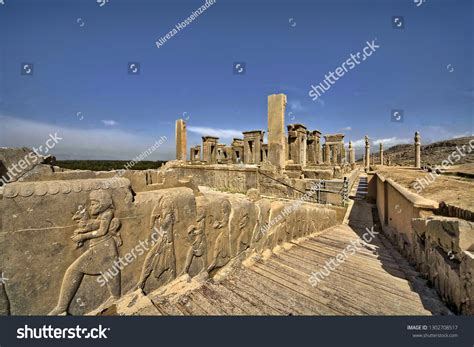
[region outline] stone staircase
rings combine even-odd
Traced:
[[[101,314],[170,315],[413,315],[452,314],[435,293],[380,232],[369,243],[360,241],[367,229],[377,225],[372,218],[372,205],[357,196],[366,189],[367,183],[361,177],[348,222],[284,245],[265,257],[251,257],[242,264],[236,265],[222,279],[190,279],[183,276],[172,283],[145,296],[140,290],[127,295],[112,309],[103,310]],[[311,274],[324,269],[328,261],[347,251],[349,245],[354,245],[358,239],[361,245],[356,252],[348,256],[313,287],[309,281]]]

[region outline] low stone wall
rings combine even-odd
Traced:
[[[58,314],[66,310],[71,314],[82,315],[104,305],[112,295],[116,298],[139,287],[148,293],[183,274],[191,276],[212,276],[231,261],[243,259],[253,252],[259,253],[283,243],[338,224],[336,211],[318,205],[302,203],[295,211],[291,210],[292,201],[273,201],[259,198],[258,194],[243,195],[214,192],[198,195],[192,188],[182,187],[137,192],[133,197],[130,179],[116,178],[77,179],[11,183],[3,187],[0,202],[2,210],[2,228],[0,232],[0,270],[8,280],[0,289],[0,313],[16,315],[44,315],[55,309],[53,313]]]
[[[191,176],[197,185],[211,187],[223,191],[238,193],[245,193],[250,189],[257,188],[257,167],[249,167],[242,165],[242,167],[235,165],[201,165],[177,164],[173,165],[171,164],[167,167],[167,171],[175,172],[178,178],[180,179]]]
[[[424,198],[408,190],[390,179],[386,179],[377,173],[374,177],[376,193],[376,203],[380,221],[384,232],[398,248],[401,252],[434,286],[440,295],[451,308],[456,312],[464,314],[474,314],[474,294],[472,285],[474,270],[474,223],[462,219],[437,216],[433,215],[438,209],[438,203]]]
[[[474,286],[472,285],[474,278],[474,223],[456,218],[442,217],[437,216],[424,219],[413,219],[412,225],[417,237],[414,252],[417,266],[422,274],[430,280],[442,298],[446,302],[458,313],[470,315],[474,315]]]
[[[192,165],[178,162],[172,163],[170,162],[166,169],[169,172],[173,172],[181,179],[191,176],[197,185],[207,186],[218,190],[239,193],[246,193],[249,189],[256,188],[263,195],[282,198],[298,199],[322,180],[308,178],[304,179],[296,178],[291,178],[283,173],[278,173],[264,168],[258,169],[254,166],[218,165],[202,165],[198,164]],[[321,192],[320,197],[320,202],[323,203],[337,205],[343,205],[342,195],[343,183],[343,179],[324,180],[325,189],[330,192]],[[345,176],[348,181],[349,192],[358,175],[359,170],[353,170]],[[316,194],[312,196],[316,199]]]

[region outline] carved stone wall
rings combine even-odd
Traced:
[[[336,212],[328,208],[309,204],[299,204],[296,209],[291,201],[271,201],[259,198],[258,194],[246,196],[213,192],[197,195],[192,189],[185,187],[143,191],[133,196],[129,180],[125,178],[75,180],[14,183],[6,185],[0,198],[2,217],[0,269],[9,280],[0,289],[0,313],[16,315],[72,314],[80,315],[107,304],[139,286],[146,294],[182,275],[213,275],[233,259],[249,252],[260,252],[297,237],[327,228],[337,223]]]

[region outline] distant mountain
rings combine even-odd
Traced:
[[[474,148],[469,155],[468,151],[470,147],[469,142],[474,139],[474,136],[473,136],[440,141],[421,146],[421,161],[422,165],[428,165],[432,166],[436,165],[440,165],[443,160],[447,160],[450,154],[458,149],[466,155],[461,157],[461,159],[454,164],[474,163]],[[414,161],[414,144],[399,144],[384,150],[384,157],[385,163],[390,156],[391,165],[413,165]],[[379,154],[374,152],[375,163],[379,163]],[[461,149],[465,145],[465,150]],[[453,156],[451,160],[456,160]]]

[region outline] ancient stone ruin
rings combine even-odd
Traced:
[[[286,310],[300,314],[442,314],[451,312],[473,314],[474,241],[471,212],[452,203],[418,195],[396,182],[404,175],[425,173],[420,167],[420,134],[415,134],[416,168],[393,170],[384,165],[383,147],[381,143],[378,164],[371,160],[369,136],[365,137],[364,165],[358,167],[352,142],[345,147],[343,134],[322,134],[303,125],[285,123],[286,94],[268,96],[268,130],[246,130],[229,144],[220,143],[217,137],[205,136],[187,152],[186,121],[176,120],[176,159],[155,170],[122,170],[108,171],[66,170],[55,165],[54,158],[44,158],[27,149],[0,149],[2,178],[8,174],[12,166],[28,157],[31,161],[23,174],[3,180],[0,189],[0,271],[4,280],[0,281],[0,313],[6,315],[163,314],[196,314],[237,313],[240,304],[246,314],[287,314]],[[342,251],[353,238],[360,240],[369,227],[380,232],[373,249],[367,244],[337,270],[321,287],[313,288],[308,280],[313,272],[322,267],[328,256]],[[438,294],[427,286],[415,294],[410,281],[431,282]],[[373,291],[372,300],[381,302],[370,305],[358,294]],[[281,304],[296,296],[307,304]],[[274,293],[251,304],[254,296],[264,296],[265,290]],[[408,303],[394,304],[399,297],[409,298]],[[189,299],[199,301],[200,305],[189,306]],[[405,264],[398,251],[413,265]],[[268,143],[264,143],[264,131],[268,131]],[[377,249],[384,251],[384,257],[377,255]],[[343,298],[326,300],[336,294]],[[407,273],[399,278],[392,273]],[[395,266],[395,271],[383,270]]]

